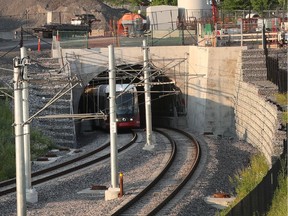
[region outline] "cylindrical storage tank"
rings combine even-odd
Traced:
[[[212,16],[212,10],[211,1],[209,0],[178,0],[177,3],[178,1],[179,14],[182,19],[184,18],[187,20],[194,18],[198,19],[203,18],[211,18]]]
[[[51,24],[52,22],[52,11],[47,11],[47,24]]]

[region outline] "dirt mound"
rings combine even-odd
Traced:
[[[77,14],[93,14],[100,22],[95,23],[93,27],[100,29],[105,29],[109,28],[109,24],[111,19],[118,19],[128,10],[122,9],[124,8],[118,9],[112,8],[101,1],[95,0],[20,0],[16,1],[6,0],[0,0],[0,6],[1,4],[0,13],[0,24],[1,28],[0,31],[9,31],[18,29],[22,26],[28,28],[32,28],[41,26],[47,23],[47,12],[52,12],[52,21],[55,23],[70,23],[72,17],[73,17]]]

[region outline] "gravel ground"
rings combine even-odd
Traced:
[[[229,177],[233,177],[234,174],[243,167],[247,166],[252,155],[258,153],[258,150],[247,143],[242,141],[229,139],[217,139],[207,136],[198,136],[198,140],[201,142],[202,157],[200,165],[202,168],[201,173],[198,173],[198,179],[193,182],[194,184],[192,188],[178,204],[169,210],[169,215],[192,215],[194,216],[215,215],[219,210],[204,202],[204,197],[211,196],[215,193],[220,192],[228,193],[231,195],[235,195],[235,191],[231,184],[230,185]]]
[[[51,182],[39,185],[34,188],[38,191],[38,203],[34,204],[28,204],[27,215],[80,215],[84,216],[93,215],[108,215],[111,210],[115,208],[132,195],[138,192],[141,188],[150,182],[154,172],[156,172],[166,153],[164,144],[161,137],[157,137],[154,151],[150,152],[142,149],[146,142],[144,135],[138,139],[138,144],[124,153],[119,155],[119,171],[124,172],[124,187],[125,195],[123,198],[110,201],[104,201],[104,192],[100,191],[95,194],[78,194],[79,191],[89,187],[93,184],[110,186],[110,171],[109,160],[94,167],[85,168],[82,172],[65,176]],[[205,203],[204,198],[216,192],[223,191],[231,194],[235,192],[229,183],[229,176],[233,176],[237,170],[247,165],[252,154],[258,152],[252,146],[244,142],[227,139],[216,139],[212,137],[204,137],[199,135],[198,138],[201,144],[202,151],[204,155],[201,160],[198,178],[193,180],[195,184],[178,203],[165,213],[165,215],[215,215],[219,210]],[[16,206],[15,193],[1,198],[0,199],[0,209],[1,215],[16,215]]]
[[[33,164],[32,168],[31,166],[32,172],[36,171],[56,165],[75,158],[94,150],[99,147],[105,143],[109,142],[109,134],[103,131],[99,130],[98,131],[90,132],[85,133],[85,137],[83,137],[80,141],[79,139],[79,144],[81,144],[82,148],[76,150],[80,150],[82,151],[77,153],[73,152],[77,149],[70,149],[67,151],[58,151],[54,152],[52,149],[50,153],[54,153],[58,156],[56,161],[55,161],[51,163],[44,162],[40,162],[36,161],[37,162],[32,162]],[[126,139],[127,135],[122,135],[122,136],[117,139],[121,139],[120,140]]]

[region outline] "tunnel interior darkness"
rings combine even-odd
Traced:
[[[186,113],[185,108],[185,103],[184,96],[181,91],[172,81],[172,80],[163,73],[158,69],[150,65],[150,69],[151,95],[151,102],[152,122],[153,126],[159,126],[157,119],[159,118],[183,116]],[[126,65],[120,65],[116,67],[116,84],[127,84],[132,83],[137,86],[138,98],[140,115],[140,119],[141,127],[145,127],[145,101],[144,82],[143,78],[144,76],[143,65],[137,64],[130,65],[124,64]],[[94,87],[103,84],[109,84],[109,70],[105,70],[96,77],[91,80],[87,86]],[[80,99],[79,104],[79,108],[78,113],[87,113],[84,108],[83,101],[84,100]],[[83,92],[81,97],[83,99],[85,93]]]

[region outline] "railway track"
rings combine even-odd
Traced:
[[[104,153],[109,151],[110,142],[104,144],[98,148],[92,151],[82,155],[78,157],[54,166],[31,173],[32,181],[32,186],[48,181],[67,174],[74,172],[89,166],[100,162],[110,157],[110,153]],[[3,196],[7,194],[12,193],[16,191],[16,179],[15,178],[0,182],[0,196]],[[122,152],[132,145],[132,144],[136,142],[137,138],[137,133],[131,131],[133,137],[130,141],[118,149],[118,152]],[[89,158],[96,155],[103,154],[96,158],[88,160]]]
[[[171,154],[165,166],[156,178],[145,188],[139,193],[111,214],[112,215],[154,215],[162,209],[168,202],[172,200],[177,193],[182,189],[193,174],[200,160],[200,146],[193,136],[183,131],[176,129],[157,129],[155,131],[165,136],[171,144]]]

